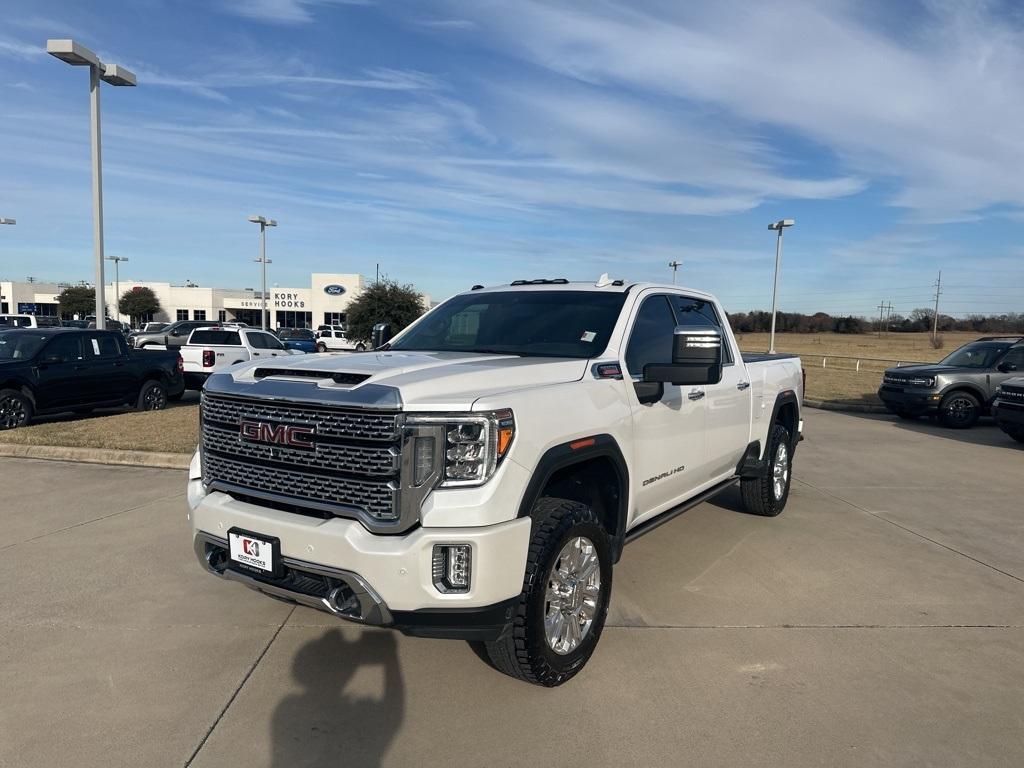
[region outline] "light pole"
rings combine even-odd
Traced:
[[[676,273],[679,266],[681,266],[681,262],[675,260],[668,263],[668,266],[672,268],[673,272],[672,282],[674,286],[676,282]]]
[[[119,288],[119,263],[128,261],[129,257],[113,256],[106,256],[105,259],[114,262],[115,266],[115,293],[114,302],[116,319],[119,323],[121,322],[119,306],[120,295]]]
[[[100,122],[100,80],[115,86],[136,86],[136,77],[132,72],[120,66],[101,62],[94,52],[70,39],[49,39],[46,52],[73,66],[89,66],[90,73],[91,150],[95,276],[96,294],[96,329],[105,328],[105,318],[103,233]]]
[[[265,251],[265,231],[266,227],[277,227],[277,220],[268,219],[263,216],[255,215],[248,217],[248,221],[260,224],[259,257],[254,260],[262,265],[262,291],[261,328],[266,331],[267,323],[266,284],[266,265],[272,262],[266,258]]]
[[[6,218],[0,218],[0,225],[16,225],[16,219]]]
[[[773,292],[769,354],[775,354],[775,349],[774,344],[776,324],[777,294],[782,247],[783,231],[786,227],[790,227],[795,224],[795,220],[791,219],[783,219],[768,225],[769,230],[773,230],[777,231],[777,241]]]

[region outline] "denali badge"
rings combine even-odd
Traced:
[[[249,441],[269,443],[304,449],[314,449],[314,444],[311,437],[316,433],[313,427],[242,420],[240,427],[240,434],[241,438]]]

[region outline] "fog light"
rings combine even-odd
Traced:
[[[435,544],[433,549],[432,564],[432,574],[435,587],[442,593],[465,592],[469,590],[471,575],[471,544]]]

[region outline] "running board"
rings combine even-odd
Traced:
[[[740,478],[734,477],[716,485],[678,506],[668,510],[640,524],[626,533],[623,543],[628,544],[664,524],[697,505],[713,497],[734,484]]]

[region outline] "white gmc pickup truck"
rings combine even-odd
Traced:
[[[374,351],[343,356],[306,356],[253,361],[209,377],[202,393],[202,439],[189,471],[187,498],[196,554],[205,570],[259,591],[369,625],[393,627],[410,635],[478,640],[497,670],[538,685],[559,686],[583,668],[601,635],[611,595],[612,569],[627,543],[738,481],[747,512],[773,517],[783,510],[789,493],[793,455],[802,431],[800,359],[784,355],[742,357],[718,300],[706,293],[669,285],[631,284],[603,276],[596,284],[539,279],[468,291],[446,301]]]

